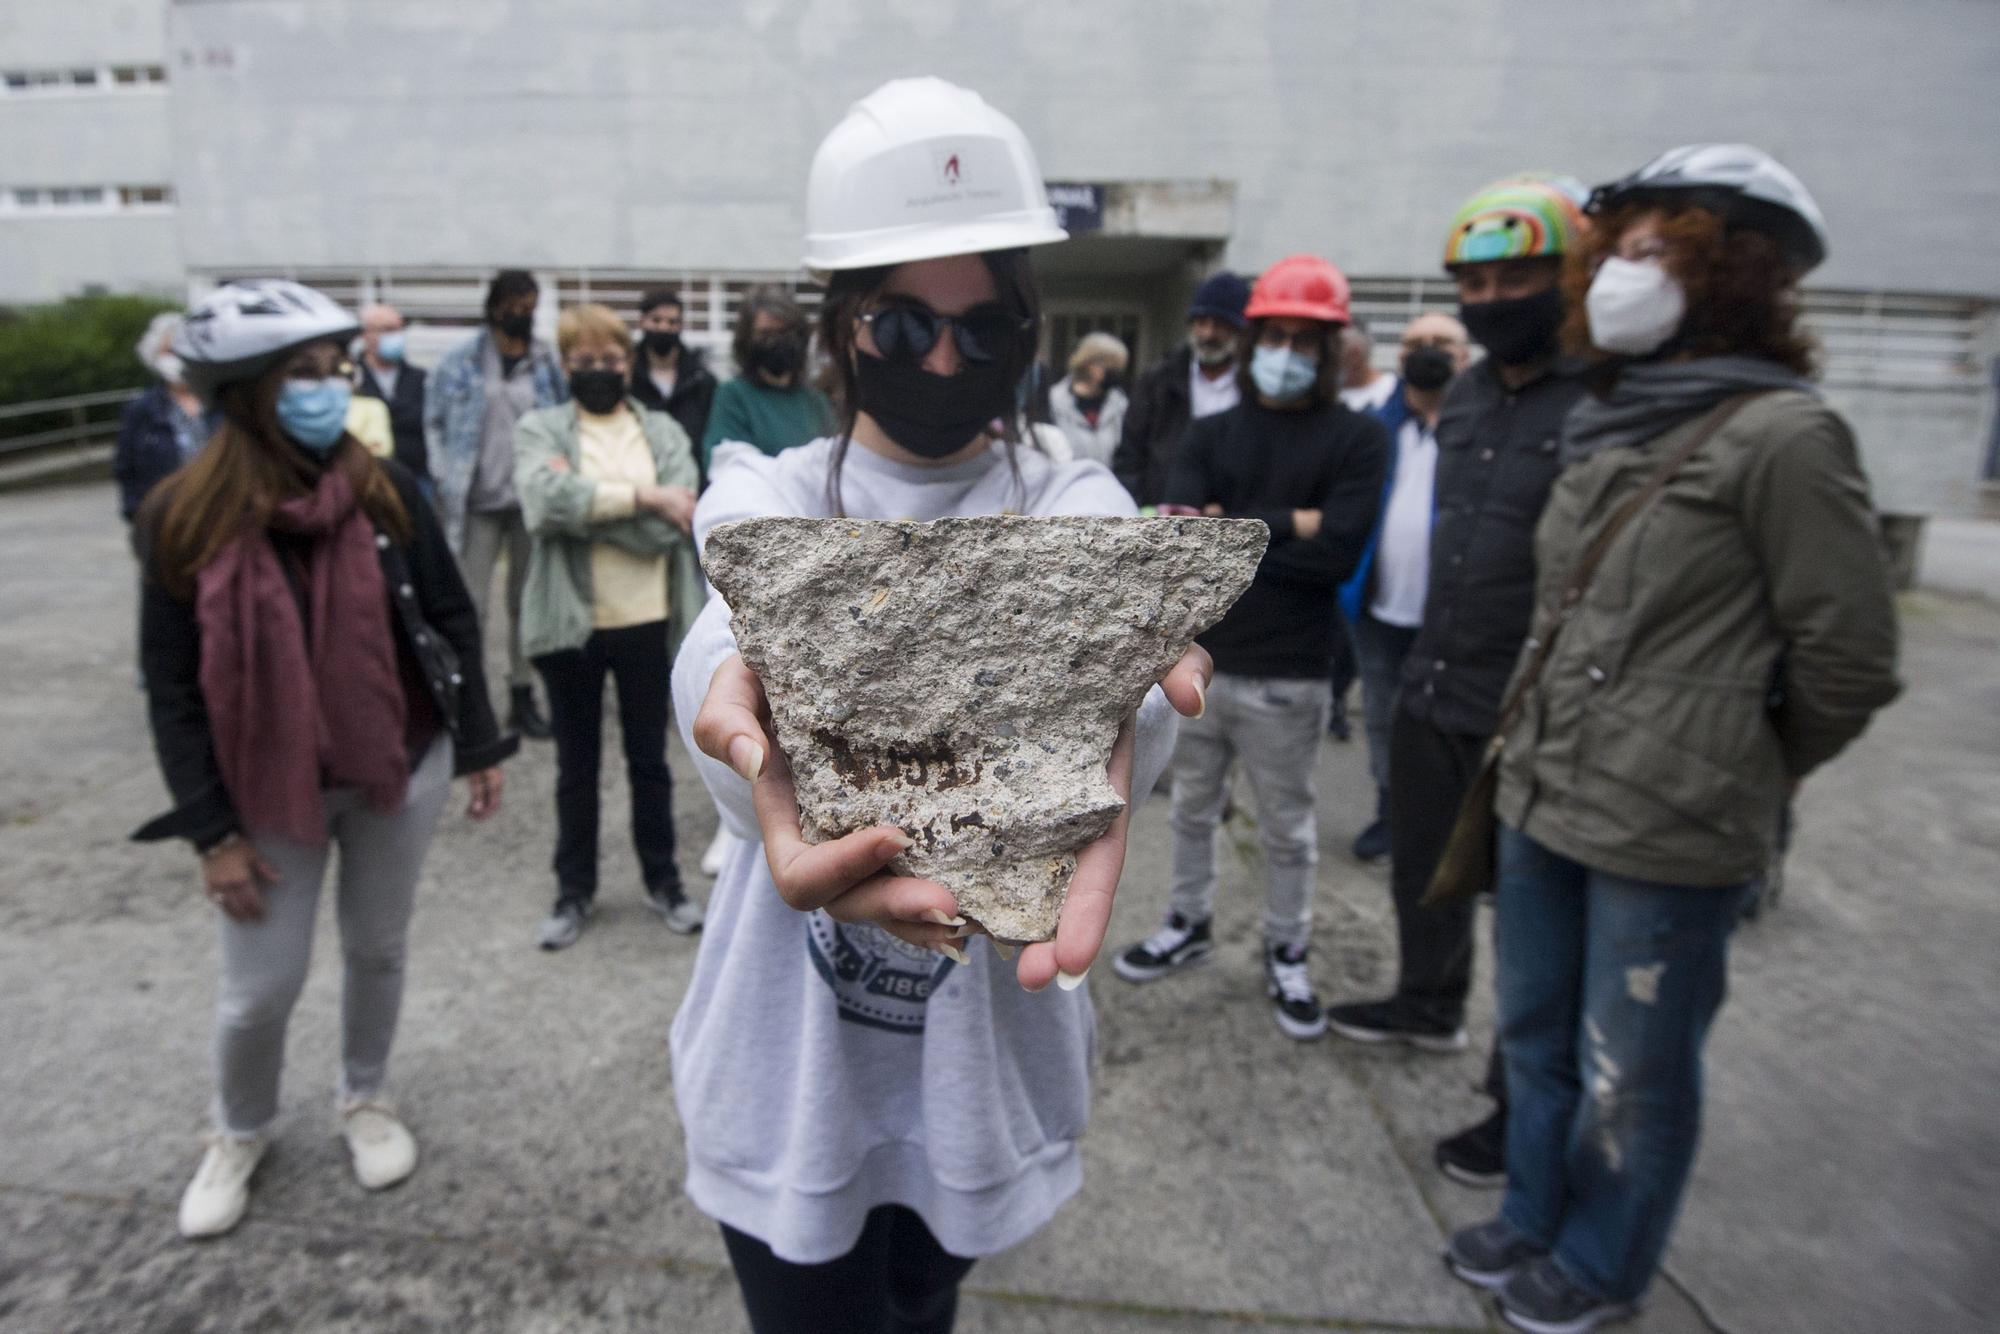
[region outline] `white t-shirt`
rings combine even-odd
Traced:
[[[1239,403],[1240,391],[1233,363],[1228,372],[1212,380],[1202,374],[1201,366],[1191,359],[1190,380],[1190,412],[1192,418],[1198,419],[1229,410]]]
[[[677,369],[649,369],[648,374],[649,378],[664,400],[670,399],[677,384]]]
[[[1426,599],[1435,474],[1438,452],[1434,430],[1413,414],[1398,431],[1396,476],[1386,505],[1374,560],[1375,595],[1369,610],[1376,619],[1390,625],[1413,629],[1422,624]]]
[[[1339,397],[1346,406],[1357,412],[1374,412],[1386,404],[1400,382],[1396,375],[1380,374],[1367,386],[1354,389],[1344,389],[1339,392]]]

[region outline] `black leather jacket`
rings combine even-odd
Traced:
[[[1490,357],[1456,377],[1445,395],[1435,433],[1438,447],[1428,585],[1423,624],[1404,664],[1398,705],[1442,731],[1485,738],[1496,728],[1502,695],[1528,631],[1535,593],[1534,533],[1560,467],[1559,446],[1563,421],[1585,390],[1580,363],[1564,361],[1525,385],[1509,391]]]
[[[421,495],[414,475],[391,460],[379,462],[393,481],[415,530],[407,547],[378,532],[376,542],[394,624],[402,679],[421,679],[453,744],[456,775],[468,774],[499,764],[518,749],[518,737],[500,731],[488,698],[477,617],[436,515]],[[175,806],[133,833],[142,842],[184,836],[203,849],[238,830],[235,808],[223,784],[199,684],[200,632],[194,604],[173,598],[152,574],[151,533],[136,534],[147,570],[140,611],[141,660],[156,751]]]

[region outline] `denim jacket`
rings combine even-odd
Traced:
[[[447,537],[454,553],[462,550],[467,501],[477,467],[485,414],[484,358],[492,333],[485,329],[447,353],[432,373],[424,410],[425,432],[432,473],[437,484]],[[532,340],[528,352],[538,408],[562,402],[569,396],[566,378],[552,349],[541,340]]]

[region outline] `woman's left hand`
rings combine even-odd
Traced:
[[[500,806],[504,783],[503,772],[497,765],[473,773],[468,776],[470,795],[466,816],[473,821],[483,821],[494,813]]]
[[[1052,981],[1060,981],[1066,990],[1078,986],[1102,948],[1124,860],[1129,823],[1134,747],[1133,723],[1128,719],[1112,752],[1107,774],[1114,788],[1127,803],[1107,832],[1077,853],[1077,866],[1058,924],[1055,940],[1026,945],[1016,965],[1018,981],[1029,991],[1041,991]],[[1193,645],[1159,683],[1169,702],[1183,717],[1199,717],[1205,710],[1205,692],[1214,672],[1212,657],[1198,645]]]
[[[695,492],[686,486],[670,485],[662,487],[661,516],[671,523],[685,535],[690,535],[697,499]]]

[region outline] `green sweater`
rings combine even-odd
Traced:
[[[595,483],[579,475],[578,407],[573,401],[524,414],[516,428],[515,484],[532,545],[522,597],[520,633],[523,653],[531,658],[582,646],[594,629],[590,550],[594,542],[609,542],[641,555],[667,554],[670,652],[675,649],[704,602],[693,543],[665,519],[647,511],[611,521],[593,521],[590,516]],[[699,479],[685,432],[668,415],[645,409],[635,398],[625,403],[638,417],[655,459],[659,484],[696,488]],[[567,460],[569,470],[558,472],[546,466],[556,456]]]
[[[775,389],[747,374],[722,384],[717,388],[701,445],[703,469],[707,467],[717,443],[741,440],[770,456],[830,433],[836,425],[832,404],[824,394],[807,384]]]

